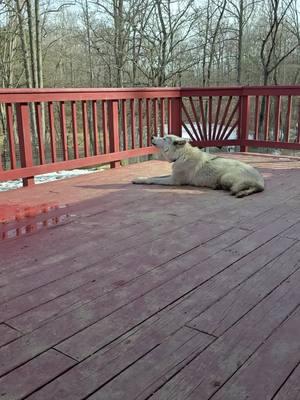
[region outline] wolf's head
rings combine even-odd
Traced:
[[[151,141],[154,146],[158,148],[164,157],[170,162],[174,162],[183,154],[185,146],[188,144],[188,139],[183,138],[173,135],[167,135],[163,137],[156,136],[152,136]]]

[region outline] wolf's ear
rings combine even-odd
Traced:
[[[173,141],[174,146],[175,145],[178,146],[182,146],[186,144],[187,142],[188,141],[184,138],[179,138]]]

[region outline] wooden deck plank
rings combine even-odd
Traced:
[[[271,208],[268,208],[265,212],[265,210],[261,213],[254,215],[249,216],[245,220],[238,223],[238,226],[243,229],[256,230],[262,228],[262,227],[275,221],[280,217],[288,214],[291,212],[300,212],[300,204],[299,199],[293,197],[289,199],[275,205]]]
[[[94,174],[88,174],[83,177],[74,178],[57,182],[52,182],[41,185],[37,185],[29,190],[25,188],[10,191],[8,196],[7,192],[0,192],[0,216],[1,214],[1,206],[11,207],[13,214],[17,207],[23,207],[39,208],[42,210],[47,206],[56,205],[60,206],[65,205],[69,208],[76,207],[77,212],[84,216],[93,213],[93,207],[99,213],[119,208],[139,198],[142,199],[148,197],[149,193],[140,189],[132,184],[128,184],[134,176],[146,167],[154,173],[160,173],[162,169],[169,170],[169,166],[165,163],[158,162],[154,162],[146,163],[142,166],[137,164],[119,170],[117,174],[110,170]],[[21,249],[15,242],[15,246],[6,241],[6,246],[19,248],[18,254],[14,253],[12,258],[17,258],[24,263],[24,249]],[[0,260],[0,270],[7,265],[3,260]],[[30,261],[30,253],[25,260]],[[20,204],[20,195],[23,201]],[[11,215],[15,219],[15,214]]]
[[[175,261],[167,269],[165,268],[158,274],[154,269],[151,280],[148,276],[143,276],[141,280],[137,280],[127,286],[119,288],[117,292],[107,295],[74,310],[69,313],[54,320],[53,323],[46,324],[39,329],[26,336],[13,344],[12,348],[7,346],[0,349],[0,360],[4,360],[0,364],[0,374],[27,360],[28,354],[28,348],[32,347],[35,355],[53,346],[65,338],[72,336],[77,332],[101,319],[123,305],[128,303],[141,296],[161,283],[165,279],[169,279],[171,275],[177,275],[185,264],[185,260]],[[15,355],[15,359],[11,358],[11,353]],[[193,254],[193,266],[195,263],[195,259]],[[24,350],[24,343],[28,344]],[[209,235],[209,231],[207,233],[203,235]]]
[[[145,163],[73,179],[0,194],[0,205],[8,200],[14,207],[20,199],[38,209],[44,203],[67,204],[65,210],[72,215],[65,224],[14,240],[0,242],[0,291],[6,301],[0,305],[0,372],[14,398],[81,400],[89,398],[122,398],[146,400],[154,391],[153,399],[206,399],[232,391],[238,381],[244,385],[246,394],[254,395],[255,391],[247,388],[248,382],[254,382],[256,371],[253,365],[276,365],[267,343],[281,343],[282,348],[289,339],[288,333],[276,337],[276,332],[281,332],[288,317],[299,304],[299,214],[300,210],[299,161],[259,155],[228,155],[233,158],[245,160],[261,169],[266,179],[266,191],[239,201],[223,191],[184,187],[139,186],[130,184],[132,177],[168,173],[171,165],[158,161]],[[289,359],[291,347],[280,354],[282,366],[277,386],[268,385],[268,398],[287,393],[297,394],[297,360],[291,365]],[[18,378],[24,367],[34,375],[40,360],[54,350],[73,363],[71,356],[81,361],[54,375],[38,374],[35,382]],[[20,379],[20,392],[14,392],[14,381]],[[23,334],[14,330],[14,326],[28,333]],[[268,381],[269,370],[262,373]]]
[[[15,400],[22,399],[49,382],[64,372],[76,363],[75,361],[65,356],[54,350],[49,350],[13,371],[11,373],[0,378],[0,397],[4,400]]]
[[[77,235],[73,232],[73,237],[74,241],[69,247],[70,241],[66,233],[66,228],[64,230],[61,238],[59,234],[59,230],[52,231],[54,232],[54,238],[57,234],[59,242],[60,243],[54,242],[52,247],[58,250],[51,256],[53,257],[47,255],[47,252],[43,259],[40,259],[39,254],[45,251],[41,243],[42,248],[37,247],[35,262],[33,266],[31,262],[22,270],[18,264],[15,269],[18,271],[19,277],[25,276],[23,271],[29,270],[32,274],[41,273],[42,270],[46,270],[51,267],[57,267],[62,265],[65,260],[68,262],[73,261],[82,263],[87,261],[83,256],[87,250],[90,253],[92,258],[98,256],[97,249],[97,245],[99,245],[99,241],[97,240],[99,235],[91,236],[87,237],[87,242],[85,245],[79,244],[81,245],[76,244],[76,239]],[[8,268],[11,279],[15,270],[11,264],[10,269]],[[160,215],[158,219],[162,221],[165,210],[166,209],[162,209]],[[41,242],[44,243],[43,232],[38,235],[41,236]],[[148,216],[148,222],[153,216],[154,212]],[[68,243],[68,246],[61,247],[63,243]],[[135,213],[131,212],[131,218],[134,218]],[[192,201],[189,197],[186,202],[191,203]],[[192,206],[195,210],[195,201],[193,201]],[[187,212],[191,212],[189,208],[185,206],[184,208],[187,208]],[[31,255],[32,253],[32,249],[29,248],[28,250]],[[207,203],[205,203],[203,208],[207,207]],[[224,205],[224,197],[222,200],[223,207]],[[217,201],[218,204],[220,209],[220,201]],[[111,240],[112,236],[111,235],[107,241]],[[171,205],[174,200],[170,199]],[[14,242],[17,246],[18,246],[18,242]],[[200,211],[196,210],[197,215]],[[84,229],[81,225],[80,223],[80,228]],[[64,233],[67,236],[64,239]],[[6,243],[6,246],[9,246],[9,243]],[[156,210],[156,214],[160,211]],[[14,252],[16,252],[16,248],[14,248]],[[26,252],[26,248],[22,250]],[[179,210],[176,210],[177,215]],[[255,213],[255,207],[251,207],[254,209]],[[5,276],[2,275],[4,280]],[[172,209],[169,211],[172,213]],[[119,215],[117,218],[120,219]],[[52,242],[53,233],[51,240]],[[216,197],[214,200],[216,202]],[[139,210],[137,208],[137,213]],[[253,216],[251,214],[251,219]],[[24,263],[24,260],[21,261]],[[99,220],[99,224],[101,223]]]
[[[24,238],[25,245],[19,245],[19,241],[14,241],[6,242],[2,249],[7,251],[12,261],[17,258],[14,262],[17,268],[21,267],[25,269],[27,263],[30,265],[31,258],[26,259],[33,251],[32,247],[34,242],[34,249],[41,268],[44,266],[51,266],[51,252],[55,254],[52,257],[54,263],[65,260],[71,255],[79,255],[86,250],[77,240],[76,229],[81,231],[89,235],[89,241],[93,240],[93,245],[89,244],[87,249],[91,250],[96,246],[96,239],[100,238],[101,240],[109,233],[110,240],[114,231],[118,238],[118,231],[144,221],[151,226],[156,226],[168,221],[169,223],[175,211],[176,216],[190,218],[193,210],[197,216],[206,213],[204,208],[195,209],[195,206],[199,204],[198,194],[198,190],[185,190],[172,188],[167,191],[159,189],[157,196],[152,196],[154,189],[148,190],[142,190],[148,194],[145,200],[135,203],[133,208],[130,204],[126,210],[123,205],[121,210],[117,209],[106,210],[102,211],[98,214],[93,214],[89,217],[82,217],[82,211],[72,210],[75,214],[76,220],[62,229],[50,230],[51,240],[54,247],[58,250],[58,254],[53,252],[53,248],[43,247],[44,239],[48,231],[40,231],[38,236]],[[207,193],[203,199],[203,206],[213,203],[213,209],[221,208],[224,204],[224,200],[232,202],[233,199],[226,194],[222,202],[212,199],[212,192],[209,197]],[[1,266],[1,271],[12,270],[13,266],[11,261],[9,269],[6,263]],[[84,203],[81,207],[84,210],[89,208],[92,204]],[[131,189],[123,193],[123,197],[127,198],[133,189]],[[45,255],[46,259],[39,260],[41,251]],[[100,196],[97,203],[99,208],[99,201],[102,205],[102,199]],[[98,226],[99,230],[93,235],[94,229]],[[182,194],[185,200],[183,203]],[[185,220],[182,218],[182,224]]]
[[[269,399],[279,388],[300,361],[300,343],[299,339],[300,323],[300,308],[298,308],[257,351],[229,381],[219,391],[212,399],[217,400],[229,399],[234,400],[244,400]],[[288,396],[285,400],[292,400]]]
[[[149,276],[144,277],[142,283],[138,280],[127,287],[119,288],[116,295],[105,296],[56,319],[52,323],[46,324],[35,331],[0,349],[0,374],[7,372],[29,359],[28,358],[28,353],[37,355],[88,326],[94,324],[92,331],[98,325],[94,323],[112,312],[117,308],[141,296],[154,287],[153,279],[155,278],[157,283],[161,282],[161,276],[157,276],[153,271],[153,278],[149,280]],[[252,250],[267,242],[291,225],[291,221],[281,221],[280,219],[275,223],[247,237],[243,244],[238,244],[232,247],[235,249],[234,254],[227,252],[217,255],[218,264],[213,256],[207,271],[207,275],[203,274],[203,268],[198,268],[198,279],[195,275],[195,270],[188,271],[189,277],[187,284],[187,288],[182,286],[181,278],[177,278],[179,287],[178,292],[174,292],[174,286],[170,285],[170,292],[171,300],[161,293],[162,300],[165,305],[168,301],[172,301],[186,293],[185,292],[193,289],[202,282],[212,276],[226,267],[226,261],[230,264],[242,257]],[[81,342],[79,352],[82,347],[80,357],[100,348],[101,346],[98,341],[90,344],[84,335],[85,347]],[[141,321],[144,315],[149,316],[149,311],[141,301],[140,306],[143,312],[139,317]],[[176,265],[179,270],[182,265],[186,265],[182,259],[180,264],[174,260],[173,269]],[[132,313],[137,314],[133,308],[135,303],[131,303]],[[75,340],[79,339],[82,335],[78,333]],[[112,334],[117,335],[117,328]],[[70,347],[74,349],[72,345],[70,339]],[[121,321],[125,319],[120,315]],[[97,330],[95,329],[96,338],[97,336]],[[285,243],[282,238],[281,243]],[[92,336],[88,336],[90,341]],[[15,357],[10,357],[12,353]],[[106,343],[109,342],[108,336]]]
[[[0,324],[0,347],[12,341],[21,336],[21,333],[11,327],[4,324]]]
[[[123,245],[131,249],[136,262],[136,246],[143,242],[140,248],[141,256],[138,258],[145,258],[149,252],[149,238],[151,237],[159,247],[165,254],[160,253],[157,257],[157,262],[161,263],[178,255],[207,240],[216,236],[227,228],[223,225],[209,224],[201,222],[191,223],[181,227],[174,228],[174,223],[161,225],[151,230],[146,231],[144,235],[140,235],[139,238],[133,237],[129,237]],[[102,262],[114,254],[114,246],[111,242],[107,251],[98,244],[98,251],[93,253],[95,259],[88,258],[88,264],[83,265],[80,262],[78,268],[76,263],[72,262],[68,265],[64,265],[62,269],[46,269],[33,280],[31,275],[22,279],[18,279],[3,288],[1,292],[0,302],[4,302],[21,294],[28,292],[49,282],[54,281],[71,273],[78,269],[83,269],[96,262],[99,266],[99,258]],[[123,260],[129,251],[121,256]],[[132,264],[133,259],[129,260]],[[173,239],[173,245],[170,244]],[[111,265],[112,261],[107,264]]]
[[[272,400],[299,400],[300,398],[300,362],[298,365],[288,378],[286,382],[284,382],[284,383],[278,392],[275,396],[276,397],[272,397]]]
[[[206,281],[201,285],[165,310],[165,315],[171,312],[181,313],[183,322],[187,324],[205,311],[219,302],[232,291],[241,286],[250,278],[271,262],[290,248],[294,244],[290,242],[283,243],[280,238],[276,237],[274,239],[266,243],[257,249],[243,257],[236,259],[232,258],[232,261],[227,268],[222,269],[219,274],[214,274]],[[274,247],[276,247],[276,252],[273,251]],[[215,258],[215,262],[218,263],[217,258]],[[212,268],[209,262],[208,267]],[[233,249],[227,249],[232,252]],[[164,315],[164,311],[161,313]]]
[[[198,354],[213,341],[212,337],[186,330],[187,328],[182,328],[166,340],[127,369],[90,397],[90,400],[100,400],[104,399],[115,400],[129,400],[141,398],[145,399],[161,386],[162,383],[182,368],[193,357]]]
[[[263,198],[259,198],[254,201],[250,198],[243,199],[242,207],[239,207],[235,204],[225,205],[222,209],[217,212],[209,212],[209,209],[203,219],[208,222],[217,220],[221,222],[230,218],[233,224],[246,228],[251,230],[251,222],[253,217],[256,217],[272,208],[276,208],[281,205],[285,204],[287,212],[293,212],[294,205],[298,203],[294,198],[298,192],[298,187],[293,183],[292,187],[286,192],[281,188],[277,191],[270,190]],[[259,226],[254,225],[254,229],[257,229]],[[298,214],[299,208],[294,211]],[[291,202],[291,208],[289,208],[289,202]],[[248,228],[248,224],[250,221],[250,227]],[[284,211],[281,215],[285,215]]]
[[[159,233],[167,233],[170,229],[196,221],[205,213],[205,208],[194,211],[198,201],[188,195],[183,203],[181,196],[176,202],[176,193],[169,193],[166,199],[162,196],[153,199],[150,193],[146,201],[139,202],[125,212],[124,207],[120,211],[115,210],[87,218],[76,220],[77,229],[84,233],[87,240],[83,243],[78,243],[76,228],[74,228],[75,222],[61,229],[50,230],[52,246],[49,250],[43,245],[47,232],[41,231],[38,237],[26,237],[27,245],[18,250],[18,241],[5,243],[7,252],[14,250],[12,258],[17,251],[28,252],[32,256],[33,247],[32,240],[34,241],[35,265],[30,262],[25,263],[21,256],[19,262],[14,262],[14,267],[10,262],[10,267],[2,268],[3,276],[5,280],[5,271],[14,279],[14,272],[17,271],[19,277],[39,273],[50,268],[57,268],[66,262],[76,262],[82,264],[87,263],[85,252],[89,251],[90,256],[89,263],[96,262],[101,245],[107,250],[109,256],[118,252],[122,253],[127,248],[148,242],[152,240],[151,236],[147,237],[147,229],[151,228],[152,236],[158,237]],[[137,240],[133,240],[132,227],[143,223],[147,224],[143,236],[135,235]],[[208,199],[204,200],[203,205],[210,204],[210,208],[217,209],[223,206],[224,202],[215,201],[211,206],[212,201],[208,195]],[[114,242],[114,231],[117,241],[119,236],[125,240],[116,248]],[[176,216],[176,226],[174,226],[174,216]],[[228,196],[227,200],[233,201]],[[45,256],[41,259],[40,254]],[[127,236],[129,240],[126,243]]]
[[[154,400],[163,399],[182,400],[187,398],[190,400],[205,400],[210,398],[247,360],[274,331],[279,326],[283,323],[299,304],[300,298],[299,288],[300,272],[298,269],[291,279],[286,281],[268,296],[265,300],[260,303],[244,317],[228,330],[205,351],[195,358],[192,362],[165,385],[151,398]]]
[[[216,336],[220,336],[239,319],[242,317],[266,296],[270,294],[274,289],[293,274],[300,266],[299,253],[300,255],[300,243],[296,243],[281,255],[272,261],[242,284],[229,293],[218,302],[214,304],[203,313],[190,322],[188,325],[189,326]]]
[[[154,228],[152,223],[140,221],[134,221],[128,226],[120,226],[121,215],[118,215],[115,222],[113,216],[110,222],[110,227],[106,228],[102,219],[96,224],[89,221],[82,223],[77,223],[76,229],[71,222],[69,229],[66,227],[62,230],[56,230],[55,234],[60,241],[60,245],[53,242],[53,245],[59,253],[55,253],[51,245],[51,252],[46,253],[46,258],[42,259],[39,254],[40,249],[37,249],[37,258],[35,258],[34,263],[29,263],[22,268],[19,264],[1,271],[1,276],[5,284],[11,283],[20,278],[42,272],[50,268],[59,268],[63,264],[77,260],[83,267],[89,265],[98,260],[99,255],[98,251],[105,251],[107,257],[116,255],[133,246],[134,240],[134,236],[139,244],[153,240],[152,238],[171,230],[170,218],[162,218],[158,224]],[[78,243],[78,232],[84,235],[87,240],[83,243]],[[88,251],[92,254],[88,260],[83,258],[83,254]],[[41,232],[41,240],[43,243],[43,234],[47,232]],[[71,239],[67,238],[69,230],[71,234]],[[193,222],[190,217],[185,223]],[[89,229],[84,228],[88,223]],[[119,244],[116,250],[116,243]]]
[[[148,256],[147,264],[157,266],[213,238],[228,229],[228,227],[205,223],[200,221],[193,223],[188,223],[173,230],[171,224],[163,226],[157,229],[148,230],[146,239],[143,237],[143,242],[149,239],[149,234],[153,238],[152,242],[143,243],[140,248],[141,254],[137,255],[136,248],[129,246],[128,250],[123,252],[122,257],[117,253],[115,257],[106,260],[106,253],[100,248],[97,258],[98,262],[80,269],[75,275],[71,273],[78,270],[73,271],[73,267],[74,263],[71,263],[69,270],[65,264],[63,269],[56,270],[50,269],[46,270],[42,277],[41,281],[39,281],[40,276],[35,276],[35,280],[33,283],[31,277],[19,279],[3,288],[1,300],[7,300],[32,290],[52,281],[56,281],[60,278],[70,275],[70,279],[87,275],[87,281],[93,277],[95,273],[103,271],[100,267],[102,263],[105,265],[105,274],[110,268],[114,270],[118,266],[137,261],[137,256],[142,263],[143,259]],[[134,242],[139,243],[139,238],[129,238],[133,246]],[[162,235],[162,233],[168,233],[168,235]],[[83,282],[81,279],[79,285]],[[114,249],[109,249],[110,252]],[[151,259],[154,262],[150,263]]]
[[[46,253],[47,259],[43,260],[37,259],[34,266],[29,267],[31,270],[19,268],[18,264],[16,267],[18,274],[14,275],[14,271],[7,269],[7,273],[2,273],[3,279],[7,279],[7,283],[11,283],[19,278],[32,274],[46,270],[50,267],[57,268],[63,263],[75,259],[80,254],[86,251],[92,251],[98,244],[99,250],[107,252],[108,256],[113,254],[113,227],[110,226],[109,236],[105,237],[105,226],[100,219],[98,224],[94,224],[87,220],[86,224],[90,223],[88,229],[85,229],[85,224],[81,223],[76,223],[77,227],[72,224],[69,228],[67,226],[62,232],[58,230],[58,235],[62,244],[64,241],[64,234],[67,245],[63,248],[63,252],[56,255],[52,248],[51,253]],[[140,233],[145,232],[145,237],[143,240],[151,240],[148,231],[151,225],[146,223],[141,226],[135,222],[135,223],[125,227],[116,233],[115,244],[124,240],[124,244],[119,243],[123,252],[125,246],[132,247],[133,237],[137,236],[142,244],[143,243]],[[157,226],[153,233],[152,231],[152,236],[168,232],[171,228],[170,224],[166,227]],[[78,244],[77,232],[81,232],[89,241]],[[68,231],[70,231],[72,238],[68,241]],[[87,265],[94,261],[86,260]],[[114,228],[118,230],[118,225]],[[114,223],[112,218],[111,224]],[[40,234],[46,233],[45,231]],[[78,245],[76,248],[76,242]]]
[[[125,249],[136,245],[135,241],[130,239],[136,237],[140,240],[145,236],[145,241],[149,242],[152,238],[147,236],[147,232],[143,235],[135,236],[132,230],[139,229],[138,227],[127,227],[121,230],[121,234],[116,233],[116,239],[113,236],[113,228],[109,227],[112,231],[111,235],[104,241],[98,233],[92,236],[86,236],[88,243],[76,245],[70,246],[70,249],[64,248],[62,255],[57,246],[53,247],[59,252],[52,256],[47,254],[44,259],[40,260],[39,249],[37,249],[36,256],[33,263],[26,264],[26,268],[22,268],[18,265],[14,268],[9,264],[10,268],[7,267],[7,272],[2,271],[1,276],[1,281],[5,284],[11,283],[27,275],[34,275],[36,281],[38,276],[51,267],[52,273],[54,268],[61,268],[67,272],[67,268],[66,263],[71,263],[75,270],[75,264],[81,264],[86,263],[90,264],[97,259],[101,246],[107,251],[111,249],[116,252],[114,243],[112,246],[112,239],[117,240],[119,236],[123,237],[123,241],[119,243],[117,251],[123,252]],[[181,219],[183,224],[191,221],[191,214]],[[158,224],[163,224],[166,218],[165,214],[161,213]],[[86,250],[91,254],[88,262],[84,256]],[[60,243],[64,243],[64,239],[68,237],[60,237],[57,230],[55,232],[60,239]],[[171,223],[170,219],[173,219],[173,215],[169,215],[167,223]],[[97,224],[101,224],[101,229],[106,230],[102,226],[102,220]],[[43,237],[43,231],[41,234],[41,240],[44,244]],[[73,233],[73,239],[77,238],[77,234]],[[152,218],[152,213],[148,216],[148,220]],[[78,228],[83,229],[81,222]],[[147,223],[147,229],[152,230]],[[277,215],[280,216],[280,208]],[[95,230],[94,224],[91,230]],[[118,223],[114,220],[113,225]],[[253,221],[253,214],[250,219]],[[180,223],[177,216],[177,223]],[[91,223],[88,220],[86,224]],[[245,223],[245,229],[248,225]],[[66,228],[63,233],[66,234]],[[134,218],[133,214],[130,218]],[[178,215],[178,210],[175,211]],[[127,236],[129,240],[127,241]],[[117,224],[116,229],[118,228]]]
[[[85,183],[82,182],[83,178],[76,178],[69,180],[42,185],[43,192],[40,185],[28,191],[21,189],[22,197],[31,201],[37,201],[42,190],[43,196],[41,203],[47,199],[46,202],[52,199],[57,199],[61,200],[61,192],[68,195],[61,204],[74,204],[74,199],[80,198],[82,206],[80,215],[87,216],[94,213],[89,209],[94,208],[94,212],[103,213],[101,218],[117,208],[124,207],[128,197],[132,197],[132,200],[139,198],[147,199],[153,192],[157,193],[161,197],[169,196],[169,203],[171,207],[175,196],[181,193],[186,197],[185,207],[191,202],[193,197],[199,198],[196,196],[189,196],[190,188],[185,188],[180,190],[172,188],[166,190],[158,187],[152,188],[138,188],[133,185],[126,185],[126,181],[138,174],[144,173],[143,169],[149,169],[149,175],[157,173],[167,172],[169,166],[161,162],[156,162],[156,164],[148,163],[143,163],[143,165],[135,165],[118,171],[117,177],[108,170],[100,174],[91,174],[84,177]],[[205,190],[205,196],[200,195],[204,207],[209,206],[206,200],[208,196],[212,201],[220,203],[225,206],[224,202],[231,201],[231,205],[237,205],[236,199],[232,199],[225,193],[219,192],[217,198],[214,191]],[[14,258],[18,258],[23,265],[26,259],[30,265],[32,252],[25,248],[19,248],[18,243],[14,241],[14,246],[7,242],[8,250],[13,246]],[[65,250],[67,242],[60,239],[58,230],[56,230],[56,234],[52,236],[53,245],[62,253]],[[280,193],[288,194],[287,180],[291,179],[284,174],[284,181],[282,186],[282,179],[267,178],[267,190],[270,185],[270,180],[281,182]],[[34,245],[37,250],[36,252],[38,256],[38,250],[47,255],[47,249],[43,248],[43,244],[38,245],[40,241],[36,238]],[[0,259],[0,269],[5,267],[8,263],[2,263]],[[11,200],[19,201],[19,195],[15,195]],[[272,193],[268,189],[263,196],[267,196]],[[116,195],[121,202],[114,204]],[[198,212],[200,208],[196,209],[195,204],[193,202],[194,212]],[[273,199],[277,197],[272,188]],[[3,194],[0,193],[0,203],[2,198]],[[106,205],[112,205],[109,209]],[[66,233],[66,239],[70,239]],[[108,189],[116,184],[114,188]],[[44,234],[40,232],[39,236]],[[106,185],[105,182],[111,183]],[[239,210],[240,206],[236,208]]]
[[[0,308],[0,319],[9,320],[13,327],[18,327],[23,331],[31,331],[46,321],[56,317],[72,309],[83,305],[119,287],[123,286],[133,280],[159,266],[142,262],[138,266],[133,269],[130,257],[124,265],[124,259],[115,261],[110,264],[106,263],[104,271],[97,265],[88,269],[84,275],[79,273],[44,286],[3,304]],[[185,259],[180,263],[180,273],[192,266],[195,263],[208,258],[216,253],[248,235],[249,233],[245,231],[237,229],[232,229],[210,240],[201,248],[190,249],[188,253],[189,261]],[[160,266],[164,271],[164,280],[169,278],[179,272],[173,268],[164,263]],[[165,272],[170,267],[170,275],[166,276]],[[76,284],[76,279],[79,279],[82,285]],[[16,314],[20,317],[13,318]]]
[[[174,373],[174,368],[182,369],[182,364],[187,363],[192,356],[201,352],[214,338],[191,330],[186,331],[187,328],[178,329],[178,320],[174,319],[163,323],[155,322],[144,329],[139,329],[134,334],[130,335],[107,351],[97,353],[83,362],[79,364],[31,396],[30,400],[38,399],[49,400],[47,399],[58,400],[78,400],[86,397],[97,391],[98,388],[103,386],[135,364],[149,354],[151,365],[158,356],[160,352],[170,351],[170,346],[174,345],[173,336],[179,334],[180,340],[183,345],[182,353],[178,347],[177,362],[174,367],[174,359],[169,360],[165,357],[164,362],[161,366],[156,362],[156,372],[154,366],[148,369],[148,375],[145,375],[144,380],[141,386],[144,390],[150,389],[145,382],[150,379],[153,385],[159,385],[161,375],[159,371],[165,369],[163,376],[169,371],[169,373]],[[155,374],[157,379],[152,379]],[[187,346],[183,346],[185,342]],[[172,332],[174,335],[170,336]]]
[[[76,359],[81,360],[99,349],[118,337],[123,332],[125,332],[149,317],[187,293],[195,289],[207,280],[225,269],[248,253],[250,247],[255,242],[250,235],[243,241],[244,245],[239,243],[209,259],[204,265],[200,264],[175,277],[164,284],[153,289],[148,293],[144,290],[144,295],[106,318],[76,334],[56,347],[61,351],[70,355]],[[252,268],[259,268],[258,257],[260,256],[264,264],[275,257],[291,245],[291,240],[280,238],[277,242],[275,251],[273,243],[267,243],[266,246],[260,247],[255,254],[250,254],[247,258],[254,258],[256,262],[252,262]],[[123,290],[126,300],[133,289],[135,293],[141,287],[141,283],[137,281],[137,289],[134,284],[118,291],[118,299],[120,298],[120,294]],[[211,300],[213,298],[210,290],[206,290],[207,299]],[[230,279],[235,280],[235,274],[230,272]],[[250,274],[249,264],[247,270],[244,274]],[[220,287],[224,287],[224,282],[222,279]],[[144,284],[149,283],[149,275]],[[237,272],[242,268],[238,265]],[[264,240],[268,241],[265,233]],[[242,251],[243,246],[245,252],[243,255]],[[226,282],[226,291],[229,283]],[[275,236],[273,229],[271,235]],[[249,246],[246,251],[245,246]],[[174,264],[171,268],[176,268]],[[240,252],[236,251],[239,247]],[[219,292],[215,294],[219,296]],[[256,245],[253,250],[258,246]]]
[[[300,223],[298,223],[289,229],[290,230],[285,231],[283,235],[286,237],[295,239],[300,240]]]

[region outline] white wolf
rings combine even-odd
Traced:
[[[260,173],[253,167],[240,161],[207,154],[203,152],[199,149],[191,146],[186,139],[173,135],[168,135],[164,137],[152,137],[152,144],[157,147],[168,161],[173,163],[172,170],[172,175],[168,176],[145,178],[141,177],[132,181],[137,184],[179,185],[188,185],[228,190],[237,197],[243,197],[264,190],[264,180]]]

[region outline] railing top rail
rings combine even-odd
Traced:
[[[5,103],[40,102],[57,101],[104,100],[132,99],[139,98],[161,98],[159,97],[169,98],[189,96],[238,96],[247,95],[251,96],[284,95],[300,95],[300,85],[279,85],[277,86],[243,86],[193,87],[163,87],[111,88],[56,88],[30,89],[26,88],[12,89],[0,89],[0,102]]]
[[[170,87],[160,88],[155,87],[147,88],[142,88],[137,88],[63,88],[53,89],[55,88],[32,89],[0,89],[0,102],[6,103],[25,102],[63,101],[99,100],[114,100],[123,99],[146,98],[158,98],[162,97],[167,98],[181,97],[180,88],[168,88]]]
[[[182,96],[194,96],[198,95],[207,96],[238,95],[243,95],[256,96],[261,95],[265,96],[270,95],[300,95],[300,85],[283,85],[261,86],[257,85],[255,86],[230,86],[222,87],[224,86],[212,87],[182,87],[180,91]]]
[[[245,86],[243,89],[243,93],[244,95],[255,96],[265,96],[269,95],[273,96],[280,95],[300,95],[300,85],[280,85],[276,86]]]
[[[241,86],[231,86],[226,87],[197,87],[199,88],[193,87],[182,87],[180,91],[182,97],[187,96],[185,97],[196,96],[238,96],[242,95],[243,87]]]
[[[179,87],[140,87],[118,88],[112,88],[100,87],[98,88],[0,88],[0,93],[44,93],[107,93],[105,92],[113,93],[118,92],[122,93],[139,92],[154,92],[177,91],[182,89]]]

